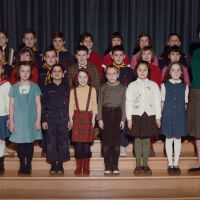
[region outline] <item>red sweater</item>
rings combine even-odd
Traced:
[[[11,74],[11,79],[10,80],[12,86],[14,84],[20,81],[16,78],[17,66],[14,66],[14,67]],[[38,82],[38,71],[36,67],[31,68],[33,69],[33,71],[32,76],[29,80],[37,84]]]
[[[107,68],[109,66],[113,64],[113,59],[112,61],[111,54],[109,53],[105,55],[103,59],[103,66],[102,64],[103,68]],[[129,58],[125,53],[125,57],[124,61],[123,61],[126,66],[130,66],[130,62]]]
[[[162,77],[160,69],[158,66],[151,64],[150,63],[151,72],[151,76],[150,80],[153,81],[158,84],[159,88],[161,85],[162,81]]]
[[[102,62],[102,59],[100,53],[93,51],[92,51],[89,56],[88,61],[90,64],[97,66],[100,76],[101,80],[103,76]]]

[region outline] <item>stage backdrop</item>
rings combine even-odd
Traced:
[[[143,32],[147,33],[152,37],[153,46],[158,56],[162,51],[167,40],[168,35],[173,32],[181,34],[183,51],[188,52],[188,46],[191,41],[197,40],[195,29],[197,24],[200,20],[200,0],[0,0],[0,28],[8,29],[9,35],[9,45],[17,49],[21,42],[23,32],[29,28],[36,30],[38,40],[37,47],[42,51],[50,44],[52,32],[59,31],[64,32],[66,39],[66,46],[73,54],[78,42],[79,35],[86,30],[94,35],[94,50],[98,51],[103,55],[108,43],[109,37],[113,32],[118,31],[123,35],[125,49],[129,57],[132,53],[136,42],[136,38]]]

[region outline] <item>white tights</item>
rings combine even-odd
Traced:
[[[181,147],[181,138],[173,138],[175,137],[167,138],[166,136],[166,139],[165,146],[168,159],[168,166],[178,166],[179,162],[178,164],[180,155]],[[174,143],[174,164],[172,158],[172,153],[173,141]]]
[[[3,157],[4,156],[5,146],[5,140],[1,140],[0,138],[0,157]]]

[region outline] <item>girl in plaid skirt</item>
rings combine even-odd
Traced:
[[[70,94],[69,115],[71,124],[72,132],[72,141],[75,142],[75,155],[77,167],[74,173],[77,174],[81,174],[83,168],[83,174],[89,175],[90,173],[89,167],[90,159],[92,155],[90,148],[91,142],[93,142],[95,138],[94,126],[95,124],[95,117],[97,113],[97,107],[96,92],[95,88],[90,86],[90,77],[88,72],[86,68],[82,68],[78,70],[75,82],[76,88],[72,89]]]

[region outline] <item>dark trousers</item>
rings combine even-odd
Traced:
[[[62,113],[58,112],[57,113],[51,112],[53,113],[49,113],[49,118],[47,121],[48,125],[48,129],[46,132],[46,143],[47,157],[47,161],[51,163],[55,163],[56,161],[61,162],[62,162],[66,161],[70,159],[69,145],[68,130],[68,118],[62,118],[59,116],[63,116]]]
[[[23,171],[26,168],[30,170],[31,168],[31,164],[33,156],[34,150],[34,148],[33,143],[20,143],[19,145],[18,143],[17,151],[20,162],[20,167]]]
[[[118,160],[120,153],[120,125],[122,114],[122,112],[120,108],[115,108],[103,107],[102,114],[102,116],[104,124],[104,128],[102,132],[102,152],[104,157],[105,167],[105,168],[110,170],[117,169],[118,167]]]
[[[92,155],[90,147],[91,145],[91,143],[76,142],[75,145],[75,157],[76,159],[91,158]]]

